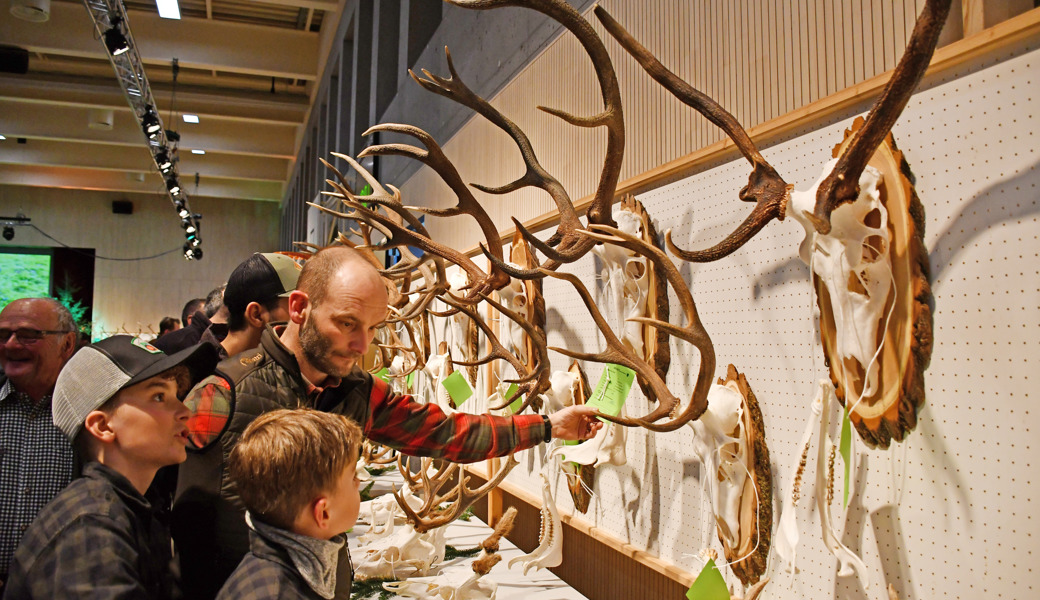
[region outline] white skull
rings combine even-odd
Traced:
[[[499,296],[503,306],[526,317],[528,299],[523,282],[517,279],[511,279],[509,285],[499,290]],[[521,326],[511,319],[503,318],[501,322],[506,334],[503,338],[508,349],[524,363],[528,362],[526,339],[526,333]],[[517,265],[509,263],[514,267],[521,268]]]
[[[601,276],[606,280],[609,297],[615,304],[614,316],[621,322],[619,328],[623,330],[622,341],[634,351],[638,357],[644,354],[643,324],[629,320],[635,317],[645,317],[647,313],[647,300],[649,293],[650,267],[648,259],[622,247],[611,244],[600,244],[593,248],[594,254],[599,257],[604,266]],[[618,224],[618,229],[635,237],[643,237],[643,227],[640,218],[633,212],[616,208],[611,215]]]
[[[408,523],[389,536],[381,538],[359,548],[351,555],[358,558],[354,576],[358,581],[378,578],[387,579],[399,579],[410,573],[425,575],[433,564],[443,561],[445,549],[445,527],[440,527],[425,533],[419,533]]]
[[[548,402],[547,406],[550,413],[556,412],[574,404],[574,396],[579,376],[575,373],[568,371],[553,371],[550,376],[550,388],[544,395]]]
[[[712,384],[708,394],[708,407],[699,419],[688,424],[694,432],[693,450],[705,468],[706,477],[709,484],[713,510],[720,533],[732,549],[740,546],[740,511],[746,477],[747,440],[742,431],[742,396],[734,381],[723,385]]]
[[[801,259],[812,268],[826,288],[835,319],[837,350],[843,359],[854,359],[866,375],[866,382],[849,381],[848,398],[855,399],[859,388],[865,398],[876,394],[878,363],[872,360],[878,349],[878,332],[890,296],[893,292],[889,247],[888,216],[886,208],[880,201],[880,173],[868,165],[859,179],[860,193],[855,201],[837,207],[831,214],[831,232],[827,235],[818,234],[805,215],[813,212],[818,187],[823,177],[809,191],[793,193],[788,211],[806,230],[806,237],[800,248]],[[830,173],[836,160],[824,166],[824,174]]]

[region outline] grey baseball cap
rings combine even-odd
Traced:
[[[187,366],[191,376],[192,385],[212,373],[219,359],[217,348],[208,343],[202,343],[168,356],[150,343],[137,337],[126,335],[116,335],[81,349],[65,364],[58,376],[52,401],[52,414],[55,425],[72,441],[81,429],[88,414],[100,407],[122,389],[151,378],[181,364]]]

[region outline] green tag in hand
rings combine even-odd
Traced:
[[[455,371],[443,380],[441,384],[448,392],[450,397],[457,407],[470,398],[474,394],[468,382],[463,375],[461,371]]]
[[[379,378],[385,382],[389,383],[391,378],[390,377],[388,369],[384,367],[372,375]]]
[[[730,600],[730,594],[724,579],[715,564],[713,560],[709,559],[700,573],[687,592],[686,596],[688,600]]]
[[[851,424],[848,412],[846,409],[843,413],[842,426],[840,436],[840,453],[842,457],[844,465],[844,479],[843,502],[844,507],[848,506],[850,478],[851,456]]]
[[[626,401],[635,378],[635,371],[621,365],[608,363],[600,378],[591,398],[586,404],[597,409],[601,412],[613,416],[619,415],[622,407]],[[606,423],[604,419],[599,419]]]

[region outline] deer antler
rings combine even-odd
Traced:
[[[859,193],[859,178],[871,157],[891,130],[924,74],[933,54],[951,5],[951,0],[928,0],[916,23],[906,50],[883,91],[868,115],[865,124],[861,127],[833,170],[821,183],[817,191],[814,213],[809,218],[817,232],[827,235],[830,231],[830,214],[837,206],[855,200]]]
[[[461,464],[445,462],[432,479],[427,473],[430,459],[422,459],[420,478],[424,499],[423,505],[417,510],[412,509],[395,488],[393,493],[402,509],[417,532],[423,533],[447,524],[456,519],[466,509],[503,481],[505,477],[518,463],[514,455],[510,454],[506,462],[494,477],[476,489],[470,489],[467,485],[470,479]],[[455,475],[458,479],[457,484],[443,496],[438,493],[445,483]],[[444,501],[452,503],[446,508],[439,508]]]
[[[604,319],[584,284],[574,274],[545,272],[550,276],[568,281],[578,292],[606,341],[607,349],[599,353],[581,353],[554,347],[550,349],[579,360],[621,364],[634,370],[660,401],[658,408],[642,418],[615,417],[602,415],[604,419],[627,426],[639,426],[654,431],[673,431],[689,421],[699,418],[707,407],[707,396],[715,367],[715,353],[709,337],[699,319],[693,299],[679,271],[662,251],[640,239],[613,228],[594,224],[583,234],[599,242],[616,244],[646,257],[660,268],[676,293],[683,311],[686,325],[681,327],[659,320],[642,317],[631,320],[652,326],[693,344],[701,353],[697,382],[690,400],[680,414],[675,414],[680,402],[669,390],[653,368],[624,345]],[[672,416],[671,420],[661,423],[656,422],[667,416]]]
[[[518,314],[485,295],[484,300],[506,317],[516,322],[536,342],[532,345],[537,349],[538,357],[534,369],[530,369],[513,354],[506,349],[492,329],[479,315],[475,307],[465,305],[446,297],[441,299],[470,317],[487,337],[490,347],[487,355],[479,360],[469,362],[453,361],[456,366],[476,366],[486,364],[496,359],[506,360],[519,375],[516,379],[502,380],[508,383],[518,383],[518,391],[499,406],[488,406],[496,411],[507,406],[519,395],[527,395],[517,414],[531,405],[536,410],[540,408],[538,396],[549,389],[551,372],[544,334]]]
[[[604,111],[591,117],[578,117],[564,111],[538,106],[542,110],[578,127],[607,127],[607,146],[604,164],[594,198],[587,212],[589,223],[615,225],[610,214],[623,159],[625,135],[620,91],[611,60],[601,40],[589,23],[567,3],[556,0],[536,0],[524,2],[513,0],[448,0],[462,8],[487,9],[505,6],[521,6],[539,11],[560,23],[574,34],[592,60],[604,103]],[[473,109],[509,135],[517,146],[527,167],[525,174],[515,181],[499,187],[490,187],[473,184],[476,188],[491,194],[503,194],[526,187],[536,187],[548,193],[557,205],[560,215],[560,225],[548,243],[543,243],[514,218],[514,224],[524,237],[549,259],[542,268],[555,269],[561,264],[575,261],[588,252],[593,244],[576,233],[582,228],[572,202],[563,185],[540,165],[528,138],[516,125],[467,87],[461,80],[446,49],[450,78],[441,78],[423,70],[426,80],[411,73],[415,80],[426,89]],[[523,270],[512,267],[488,248],[482,249],[495,266],[514,277],[525,279],[540,277],[538,270]]]
[[[770,164],[766,161],[747,133],[733,115],[727,111],[713,99],[696,89],[669,70],[601,7],[597,6],[594,13],[608,31],[650,76],[683,103],[693,108],[725,132],[752,165],[752,171],[747,185],[739,191],[738,197],[743,201],[757,203],[752,212],[739,227],[719,244],[701,251],[688,251],[680,249],[672,242],[670,229],[666,232],[665,237],[669,250],[679,258],[692,262],[709,262],[723,258],[741,247],[773,219],[783,220],[788,199],[793,186],[786,183]]]

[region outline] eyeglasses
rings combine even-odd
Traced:
[[[0,344],[5,343],[14,335],[18,342],[24,344],[29,344],[37,342],[41,340],[47,335],[64,334],[71,333],[71,331],[65,330],[40,330],[28,328],[8,329],[4,328],[0,330]]]

